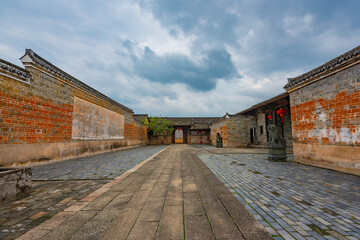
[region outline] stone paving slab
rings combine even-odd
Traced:
[[[360,239],[360,177],[330,170],[289,162],[273,162],[267,161],[267,154],[212,154],[208,151],[203,151],[198,148],[192,148],[201,159],[216,175],[245,207],[268,231],[276,239]],[[237,211],[243,212],[241,208],[231,206],[231,201],[223,205],[232,212]],[[226,194],[219,194],[221,198],[228,198]],[[234,218],[235,222],[239,220]],[[247,216],[252,219],[251,215]]]
[[[272,239],[270,235],[260,223],[256,221],[230,192],[226,191],[226,187],[186,145],[171,145],[156,156],[142,163],[142,166],[123,177],[112,180],[116,182],[108,185],[107,190],[95,199],[87,198],[88,203],[54,228],[46,230],[40,225],[32,230],[31,234],[25,234],[19,239],[30,239],[36,233],[44,239]],[[229,211],[230,207],[235,209],[239,208],[244,211]],[[249,228],[253,234],[251,238],[247,237]],[[194,199],[195,206],[191,206],[189,199]],[[243,216],[247,217],[251,221],[246,221]],[[228,197],[222,197],[225,193]]]

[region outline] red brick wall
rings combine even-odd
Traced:
[[[132,122],[133,114],[131,110],[110,100],[80,83],[75,84],[73,78],[71,81],[56,74],[35,63],[27,66],[25,70],[8,64],[1,59],[0,76],[0,143],[4,145],[0,150],[0,165],[36,163],[41,161],[62,159],[91,154],[98,152],[111,150],[129,146],[147,143],[146,130],[140,123]],[[95,140],[72,138],[74,110],[74,97],[80,98],[106,110],[124,116],[121,124],[124,129],[125,139],[111,136]],[[31,77],[24,76],[15,72],[29,73]],[[93,126],[82,129],[88,132]],[[79,134],[86,137],[90,134]],[[16,144],[22,144],[18,148]]]
[[[316,99],[297,105],[291,107],[291,114],[295,136],[294,137],[294,142],[300,143],[323,144],[359,145],[360,143],[359,121],[360,115],[360,91],[355,91],[349,95],[345,90],[335,95],[335,98],[330,99],[320,98]],[[320,123],[326,121],[326,125]]]
[[[29,84],[11,78],[4,75],[10,73],[4,72],[0,72],[0,86],[1,90],[0,95],[0,143],[9,144],[21,144],[44,143],[67,142],[72,141],[72,129],[74,96],[78,96],[96,105],[125,116],[125,122],[127,126],[127,132],[124,136],[130,139],[141,139],[143,134],[142,125],[131,123],[132,113],[118,107],[85,91],[73,87],[66,80],[41,72],[33,68],[29,68],[32,78]],[[43,72],[47,70],[39,67]]]
[[[294,146],[294,160],[300,162],[360,175],[360,69],[360,65],[357,64],[313,83],[298,89],[290,93],[291,116]]]
[[[125,129],[124,134],[126,139],[132,140],[136,140],[146,142],[147,140],[147,132],[146,127],[141,124],[134,121],[130,124],[125,124]]]
[[[36,143],[66,142],[71,140],[72,113],[73,109],[71,104],[53,102],[51,99],[46,99],[43,97],[36,96],[31,93],[31,86],[27,84],[0,75],[0,86],[1,90],[0,95],[0,143],[9,144]]]

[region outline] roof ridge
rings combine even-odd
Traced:
[[[289,95],[287,92],[283,92],[283,93],[277,95],[266,100],[264,100],[256,104],[252,105],[252,106],[237,113],[236,113],[232,115],[237,115],[245,113],[250,111],[267,104],[280,98],[280,99]]]

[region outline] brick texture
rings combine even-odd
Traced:
[[[35,63],[31,65],[26,65],[26,70],[31,76],[30,80],[25,81],[14,72],[4,68],[0,68],[0,143],[4,144],[0,152],[0,165],[12,164],[19,162],[23,163],[42,159],[49,160],[73,157],[78,155],[91,154],[98,151],[104,151],[133,145],[146,144],[147,140],[147,131],[140,123],[133,119],[133,111],[105,97],[80,84],[78,85],[69,79],[50,71]],[[88,114],[87,118],[93,116],[92,126],[80,128],[78,126],[77,131],[90,131],[82,133],[76,132],[76,136],[83,136],[88,139],[93,139],[97,142],[84,142],[78,137],[74,137],[74,98],[88,102],[88,106],[94,106],[95,109]],[[22,148],[13,148],[13,144],[22,144]],[[121,130],[114,129],[115,125],[117,128],[121,124]],[[108,123],[113,120],[118,122]],[[101,109],[102,114],[98,114]],[[108,119],[103,117],[107,115]],[[98,126],[93,125],[102,124]]]
[[[147,135],[147,131],[146,127],[141,124],[140,122],[134,121],[130,124],[125,124],[125,132],[124,134],[126,139],[132,140],[145,141],[146,141]]]
[[[299,143],[321,145],[342,145],[359,146],[360,140],[360,64],[355,66],[293,92],[290,93],[291,109],[291,116],[293,128],[293,139],[294,143]]]
[[[211,126],[211,144],[216,145],[216,137],[218,131],[223,138],[223,147],[246,147],[250,145],[250,127],[257,127],[257,117],[253,115],[236,115],[229,118],[230,119],[225,119],[216,123]]]
[[[360,79],[360,63],[348,68],[308,85],[294,91],[290,93],[291,115],[294,146],[293,148],[295,161],[328,168],[350,173],[360,175]]]
[[[0,130],[1,128],[0,142],[4,144],[42,143],[61,142],[66,142],[71,140],[72,119],[72,105],[63,101],[54,101],[44,96],[44,94],[35,95],[34,86],[14,80],[5,76],[0,76],[0,87],[2,90],[0,94]]]

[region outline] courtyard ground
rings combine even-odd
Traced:
[[[267,154],[251,154],[248,149],[217,149],[213,147],[203,147],[199,145],[192,147],[197,149],[198,156],[206,164],[237,198],[276,239],[360,239],[360,177],[326,169],[289,162],[271,162],[267,160]],[[238,154],[240,150],[244,154]],[[292,161],[292,155],[288,156]]]
[[[19,200],[0,204],[0,239],[13,239],[21,235],[45,221],[51,218],[59,212],[67,208],[110,181],[153,155],[166,146],[144,146],[113,152],[80,158],[34,167],[32,168],[33,174],[33,187],[30,196]]]
[[[30,196],[24,199],[0,205],[0,239],[13,239],[21,235],[20,239],[271,239],[271,234],[274,239],[360,239],[360,177],[290,162],[278,163],[267,161],[263,150],[255,149],[219,149],[205,145],[170,145],[165,150],[165,146],[148,146],[45,165],[34,168],[34,187]]]

